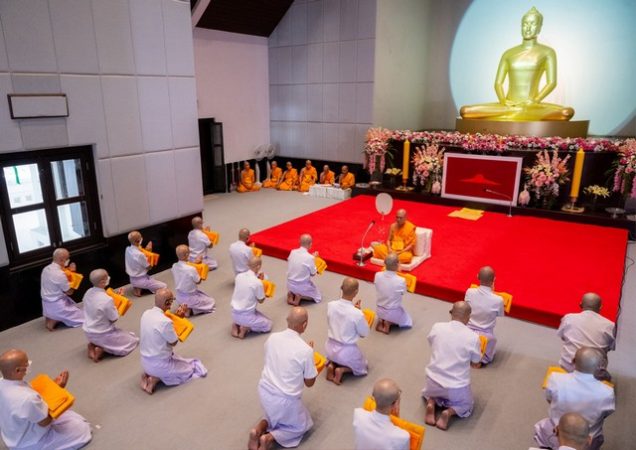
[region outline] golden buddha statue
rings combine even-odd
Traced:
[[[534,6],[522,18],[521,25],[522,43],[505,51],[501,58],[498,68],[495,83],[495,89],[499,102],[463,106],[460,110],[461,117],[465,119],[480,119],[504,121],[566,121],[571,119],[574,114],[573,108],[549,103],[542,103],[542,100],[552,92],[556,86],[557,64],[556,54],[553,49],[537,42],[537,37],[541,31],[543,16]],[[546,84],[540,89],[539,85],[544,72],[546,76]],[[507,94],[504,93],[504,82],[507,76],[509,86]]]

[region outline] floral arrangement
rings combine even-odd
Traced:
[[[402,172],[402,170],[398,168],[388,168],[384,173],[388,175],[395,176],[400,175]]]
[[[615,163],[614,176],[614,182],[613,191],[622,193],[626,197],[636,197],[636,139],[627,139],[618,149],[619,155],[618,159]]]
[[[532,193],[534,193],[536,199],[545,198],[543,199],[556,198],[559,194],[559,185],[564,184],[568,181],[567,175],[568,175],[567,163],[570,158],[570,154],[563,158],[558,156],[557,150],[553,150],[551,155],[547,150],[538,151],[536,161],[534,166],[523,169],[527,176],[527,183]]]
[[[385,163],[385,156],[388,150],[389,139],[391,139],[391,131],[381,127],[368,129],[365,138],[365,164],[369,171],[369,173],[373,173],[376,169],[376,160],[379,159],[380,166],[379,168],[380,172],[384,171]]]
[[[443,170],[444,154],[445,148],[439,149],[438,144],[429,144],[422,147],[416,147],[412,160],[414,165],[413,176],[413,183],[423,185],[427,187],[426,191],[430,191],[434,182],[438,182]]]
[[[607,198],[611,195],[610,194],[609,190],[605,187],[604,187],[597,185],[592,185],[588,186],[583,190],[586,195],[594,197],[595,200],[599,197]]]

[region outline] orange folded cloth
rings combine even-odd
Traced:
[[[217,245],[219,241],[220,237],[220,235],[218,232],[212,231],[208,228],[205,228],[203,231],[207,236],[210,241],[213,245]]]
[[[316,256],[315,259],[315,263],[317,271],[318,274],[322,274],[327,267],[327,263],[321,258],[318,256]]]
[[[107,288],[106,293],[112,298],[116,308],[120,316],[124,315],[132,305],[132,301],[131,301],[126,297],[122,295],[115,292],[112,288]]]
[[[416,287],[417,279],[414,275],[407,273],[396,272],[398,273],[396,274],[405,279],[406,283],[406,287],[408,292],[414,293]]]
[[[140,251],[145,255],[149,265],[153,267],[158,265],[160,255],[151,251],[140,246],[138,247]]]
[[[252,247],[252,251],[254,256],[259,257],[261,257],[263,253],[262,249],[256,247]]]
[[[30,381],[31,386],[42,398],[49,408],[49,414],[54,420],[58,417],[72,406],[75,399],[73,395],[64,388],[60,387],[55,381],[45,374],[40,374]]]
[[[546,372],[542,385],[542,389],[546,389],[547,388],[548,380],[551,374],[554,373],[567,373],[567,371],[559,366],[549,366]],[[614,384],[608,381],[604,380],[603,383],[612,388],[614,388]]]
[[[366,308],[365,309],[361,309],[370,328],[371,327],[374,321],[376,315],[374,311],[370,309]]]
[[[173,313],[168,310],[164,314],[173,321],[173,325],[178,338],[182,342],[186,340],[194,329],[194,325],[188,319],[180,317]]]
[[[326,357],[321,354],[318,352],[314,351],[314,362],[319,375],[323,369],[325,366],[327,361]]]
[[[65,273],[70,284],[70,288],[74,289],[75,291],[80,286],[81,282],[83,279],[83,275],[79,273],[72,271],[69,269],[63,269],[64,273]]]
[[[423,444],[425,433],[425,427],[411,422],[394,415],[390,415],[391,422],[396,426],[403,429],[409,433],[410,437],[410,450],[420,450]],[[363,408],[367,411],[374,411],[376,408],[376,402],[372,396],[368,396],[363,403]]]
[[[275,293],[276,285],[272,282],[268,280],[261,280],[263,284],[264,288],[265,296],[269,298],[269,297],[273,297]]]
[[[500,296],[503,300],[504,304],[504,310],[506,314],[509,314],[511,307],[513,296],[510,294],[506,292],[494,292],[495,294]],[[475,288],[479,287],[478,285],[474,283],[470,285],[471,288]]]
[[[485,355],[487,349],[488,339],[486,336],[480,335],[479,334],[480,344],[480,349],[482,357]]]
[[[209,272],[209,267],[207,264],[203,263],[199,263],[187,262],[187,264],[195,268],[196,269],[199,276],[202,280],[206,280]]]

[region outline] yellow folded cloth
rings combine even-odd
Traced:
[[[374,321],[376,314],[373,310],[366,308],[362,310],[362,314],[363,313],[368,324],[370,328],[371,327]]]
[[[168,310],[164,314],[173,321],[173,325],[178,338],[182,342],[186,340],[194,329],[194,325],[188,319],[180,317]]]
[[[479,334],[480,344],[480,349],[482,357],[482,359],[485,354],[487,349],[488,339],[486,336],[480,335]]]
[[[252,252],[255,257],[261,257],[263,253],[262,249],[256,247],[252,247]]]
[[[503,300],[504,304],[504,310],[506,314],[509,314],[511,307],[513,296],[510,294],[506,292],[494,292],[495,294],[500,296]],[[480,287],[478,285],[473,283],[469,286],[472,288],[476,288]]]
[[[128,310],[132,306],[132,302],[126,297],[122,295],[115,292],[112,288],[107,288],[106,293],[112,298],[116,308],[120,316],[123,316]]]
[[[406,287],[408,292],[414,293],[415,291],[416,286],[417,282],[417,278],[414,275],[407,273],[396,272],[398,273],[396,274],[405,279],[406,283]]]
[[[220,235],[218,232],[212,231],[208,228],[205,228],[203,231],[213,245],[217,245],[220,239]]]
[[[203,263],[199,263],[187,262],[187,264],[195,268],[196,269],[199,276],[202,280],[206,280],[209,272],[209,267],[207,264]]]
[[[140,251],[145,255],[149,265],[153,267],[158,265],[160,255],[151,251],[140,246],[138,247]]]
[[[327,361],[326,357],[321,354],[318,352],[314,351],[314,362],[319,375],[323,369],[325,366]]]
[[[553,373],[567,373],[567,371],[561,367],[559,366],[549,366],[546,372],[542,385],[542,389],[546,389],[550,375]],[[605,380],[601,382],[612,388],[614,388],[614,384],[608,381]]]
[[[317,271],[317,272],[319,275],[323,273],[327,268],[327,264],[323,259],[318,256],[316,256],[315,259],[315,263]]]
[[[265,296],[269,298],[269,297],[273,297],[275,294],[276,285],[272,282],[268,280],[261,280],[263,284],[264,288]]]
[[[391,422],[396,426],[408,432],[410,436],[410,450],[420,450],[423,444],[425,433],[425,427],[411,422],[394,415],[390,415]],[[376,402],[372,396],[367,396],[363,404],[363,408],[367,411],[374,411],[376,408]]]
[[[31,386],[42,398],[49,408],[49,414],[54,420],[58,417],[72,406],[75,399],[73,395],[64,388],[60,387],[55,381],[45,374],[40,374],[30,381]]]
[[[81,282],[83,279],[83,275],[79,273],[72,271],[69,269],[63,269],[64,272],[70,284],[70,288],[76,290],[80,286]]]
[[[484,211],[475,209],[465,208],[460,209],[462,210],[456,210],[452,212],[448,215],[450,217],[461,218],[463,219],[475,221],[479,219],[483,216]]]

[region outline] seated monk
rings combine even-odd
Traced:
[[[286,162],[286,169],[283,174],[277,186],[277,190],[289,191],[297,189],[298,179],[298,173],[296,169],[292,167],[291,162]]]
[[[278,166],[276,161],[271,161],[271,172],[270,177],[263,182],[263,188],[276,188],[278,184],[282,177],[282,169]]]
[[[390,251],[397,254],[400,263],[407,264],[411,262],[413,255],[412,251],[415,245],[415,232],[416,226],[406,219],[408,213],[403,209],[399,209],[396,214],[396,222],[391,225],[387,242],[384,244],[377,244],[373,246],[373,257],[384,260]]]
[[[323,172],[321,172],[320,177],[320,184],[329,185],[333,185],[335,182],[335,174],[334,172],[330,170],[328,165],[324,165],[323,168]]]
[[[341,170],[341,173],[338,180],[338,183],[341,189],[348,189],[352,188],[355,184],[355,177],[353,173],[349,172],[348,166],[344,165]]]
[[[318,177],[316,169],[312,165],[311,161],[307,159],[305,167],[301,170],[299,178],[299,192],[308,192],[310,187],[316,183]]]
[[[541,30],[543,18],[542,14],[534,7],[522,17],[521,30],[523,42],[519,45],[505,51],[498,66],[495,83],[495,89],[499,102],[463,106],[460,110],[461,117],[465,119],[479,119],[509,121],[553,121],[557,120],[566,121],[573,117],[574,109],[560,105],[541,102],[555,89],[557,82],[557,62],[555,50],[536,41]],[[506,76],[509,86],[507,94],[503,93]],[[545,73],[546,84],[540,90],[540,82]]]
[[[260,190],[260,186],[255,185],[255,174],[253,169],[251,169],[249,161],[244,161],[244,168],[241,172],[239,183],[237,187],[237,192],[243,193],[246,192],[256,191]]]

